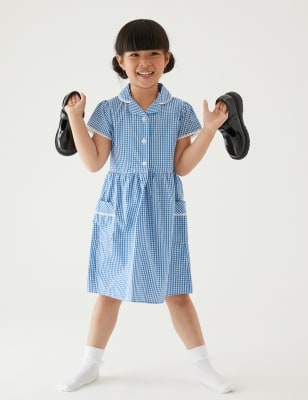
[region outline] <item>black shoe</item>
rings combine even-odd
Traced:
[[[232,158],[238,160],[243,159],[247,154],[249,150],[250,144],[250,138],[246,127],[243,120],[243,102],[241,97],[238,93],[234,92],[229,92],[221,96],[216,100],[216,104],[221,101],[227,105],[228,111],[228,118],[226,122],[218,129],[222,134],[225,142],[225,146],[227,151]]]
[[[68,156],[75,154],[77,151],[74,141],[67,113],[65,112],[64,108],[68,103],[70,97],[76,94],[81,98],[80,94],[76,91],[72,91],[64,97],[61,110],[59,127],[58,128],[55,139],[55,145],[56,149],[61,155]]]

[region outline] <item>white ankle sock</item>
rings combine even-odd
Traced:
[[[206,345],[203,345],[189,350],[193,365],[196,371],[198,377],[201,383],[214,390],[220,393],[227,393],[236,390],[235,385],[228,382],[214,370],[210,363],[209,357],[207,351]]]
[[[99,376],[99,368],[104,351],[105,350],[89,346],[86,346],[82,364],[78,371],[71,377],[60,382],[59,386],[59,390],[64,391],[73,391],[78,389],[85,385],[90,383],[96,380]]]

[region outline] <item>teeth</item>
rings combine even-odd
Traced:
[[[153,73],[151,72],[138,72],[139,75],[150,75]]]

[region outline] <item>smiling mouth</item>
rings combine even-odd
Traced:
[[[138,72],[136,73],[140,76],[149,76],[153,75],[153,72]]]

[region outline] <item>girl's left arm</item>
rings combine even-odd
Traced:
[[[185,137],[177,141],[174,158],[174,168],[176,173],[181,176],[187,175],[201,161],[205,154],[219,127],[227,120],[228,116],[227,106],[221,102],[217,103],[217,104],[212,112],[209,110],[207,101],[204,99],[203,107],[204,125],[196,138],[192,143],[190,137]]]

